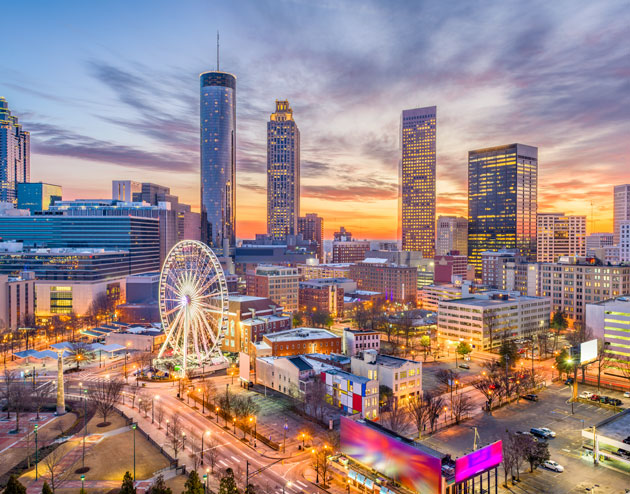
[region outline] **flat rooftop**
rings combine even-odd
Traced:
[[[630,436],[630,409],[627,409],[622,412],[606,419],[596,425],[596,431],[598,435],[607,437],[615,440],[621,442],[627,437]]]
[[[301,327],[274,333],[265,334],[264,337],[273,342],[294,341],[298,341],[306,339],[326,339],[335,338],[339,339],[340,337],[329,331],[321,328],[309,328]]]

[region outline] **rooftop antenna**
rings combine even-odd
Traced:
[[[219,66],[219,32],[217,29],[217,71],[220,71]]]

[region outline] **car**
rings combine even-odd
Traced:
[[[463,364],[459,364],[459,368],[466,369],[470,369],[470,365],[465,363],[461,363]]]
[[[626,437],[623,441],[623,443],[628,444],[630,444],[630,436]]]
[[[556,462],[552,460],[548,460],[543,463],[544,467],[550,470],[557,472],[562,472],[564,471],[564,467]]]
[[[623,449],[618,449],[617,452],[618,455],[626,459],[630,458],[630,451]]]
[[[580,398],[589,399],[593,396],[593,393],[588,391],[583,391],[580,395],[579,394]]]
[[[624,397],[630,398],[630,391],[626,391],[625,393],[624,391]]]
[[[531,428],[530,431],[531,434],[537,437],[545,439],[546,439],[552,436],[549,433],[545,431],[540,428]]]
[[[572,378],[568,378],[565,382],[564,384],[567,385],[572,385],[574,381],[574,379]]]
[[[599,402],[601,403],[605,403],[605,404],[609,402],[609,397],[607,396],[600,396],[599,398]]]
[[[622,405],[622,401],[620,399],[614,398],[609,398],[608,400],[608,404],[615,406],[620,406]]]
[[[589,398],[594,401],[599,401],[600,395],[594,394]]]
[[[528,395],[524,395],[523,398],[530,401],[538,401],[538,395],[534,394],[526,394]]]
[[[550,429],[545,427],[541,427],[540,430],[547,433],[549,437],[553,437],[552,438],[556,437],[556,432]]]

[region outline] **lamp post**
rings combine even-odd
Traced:
[[[233,418],[233,431],[234,435],[236,435],[235,428],[236,418]]]
[[[220,408],[217,405],[215,408],[216,419],[217,425],[219,421],[218,422]]]
[[[81,491],[85,493],[84,488],[85,475],[81,475],[80,480],[81,478]]]
[[[128,355],[128,350],[129,344],[127,344],[125,355],[125,363],[124,372],[127,385],[128,383],[128,369],[127,365]]]
[[[283,494],[285,494],[285,486],[287,487],[291,487],[293,482],[289,481],[285,484],[283,484],[282,490]]]
[[[85,447],[87,431],[87,389],[85,389],[84,392],[84,430],[82,458],[82,468],[86,467],[85,466]]]
[[[286,451],[286,436],[288,429],[288,423],[285,422],[284,427],[283,447],[283,453],[287,452]]]
[[[166,435],[168,438],[169,425],[169,421],[170,420],[166,419]]]
[[[204,494],[208,493],[207,492],[207,480],[208,476],[207,473],[203,475],[204,483]]]
[[[316,484],[320,483],[319,482],[319,458],[315,449],[314,447],[311,451],[314,455],[315,453],[316,461]]]
[[[38,430],[38,424],[34,424],[35,445],[35,480],[37,480],[38,476],[38,434],[37,436]]]
[[[304,450],[305,447],[305,434],[303,431],[301,434],[303,444],[302,446]]]
[[[205,435],[209,435],[210,433],[211,432],[207,431],[201,435],[201,460],[200,462],[202,466],[204,463],[204,437]]]
[[[182,444],[182,451],[185,451],[186,434],[185,432],[184,432],[182,432],[183,441]]]
[[[136,433],[135,435],[136,427],[136,423],[132,424],[133,434],[133,480],[135,483],[136,473],[136,439],[135,441]]]

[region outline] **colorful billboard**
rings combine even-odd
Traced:
[[[424,494],[436,494],[441,492],[441,460],[385,433],[362,423],[356,422],[341,416],[341,449],[342,453],[394,480],[411,489]]]
[[[455,481],[460,482],[470,478],[477,474],[496,466],[500,464],[503,460],[502,445],[502,441],[498,441],[478,450],[456,460],[455,471]]]

